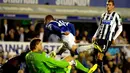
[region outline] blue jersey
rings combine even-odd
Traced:
[[[74,24],[73,24],[69,22],[65,22],[62,20],[56,20],[59,22],[63,23],[74,36],[75,36],[75,29]]]
[[[75,36],[75,29],[74,24],[73,24],[69,22],[65,22],[62,20],[57,20],[58,22],[63,23],[74,36]]]
[[[73,33],[71,34],[75,35],[75,32],[74,25],[68,22],[65,22],[61,20],[57,20],[57,21],[50,22],[50,23],[46,25],[46,28],[54,34],[56,34],[61,37],[62,34],[67,31]]]
[[[74,24],[70,23],[68,23],[68,26],[66,27],[68,27],[70,32],[75,36],[75,29]]]

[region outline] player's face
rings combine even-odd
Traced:
[[[42,51],[43,50],[42,47],[42,42],[39,43],[39,45],[38,43],[36,47],[38,51]]]
[[[110,12],[114,9],[114,6],[112,2],[108,2],[107,5],[107,11]]]

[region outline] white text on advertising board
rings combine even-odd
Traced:
[[[89,6],[90,4],[90,0],[56,0],[56,5],[63,5],[76,6]]]
[[[11,3],[24,4],[38,4],[38,0],[3,0],[3,3]]]

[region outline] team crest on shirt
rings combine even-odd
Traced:
[[[106,25],[110,25],[111,24],[111,20],[102,20],[102,24]]]

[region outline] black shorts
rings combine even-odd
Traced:
[[[97,44],[101,47],[102,50],[105,54],[107,52],[109,47],[111,46],[112,42],[112,41],[102,39],[98,39],[97,41],[96,39]]]

